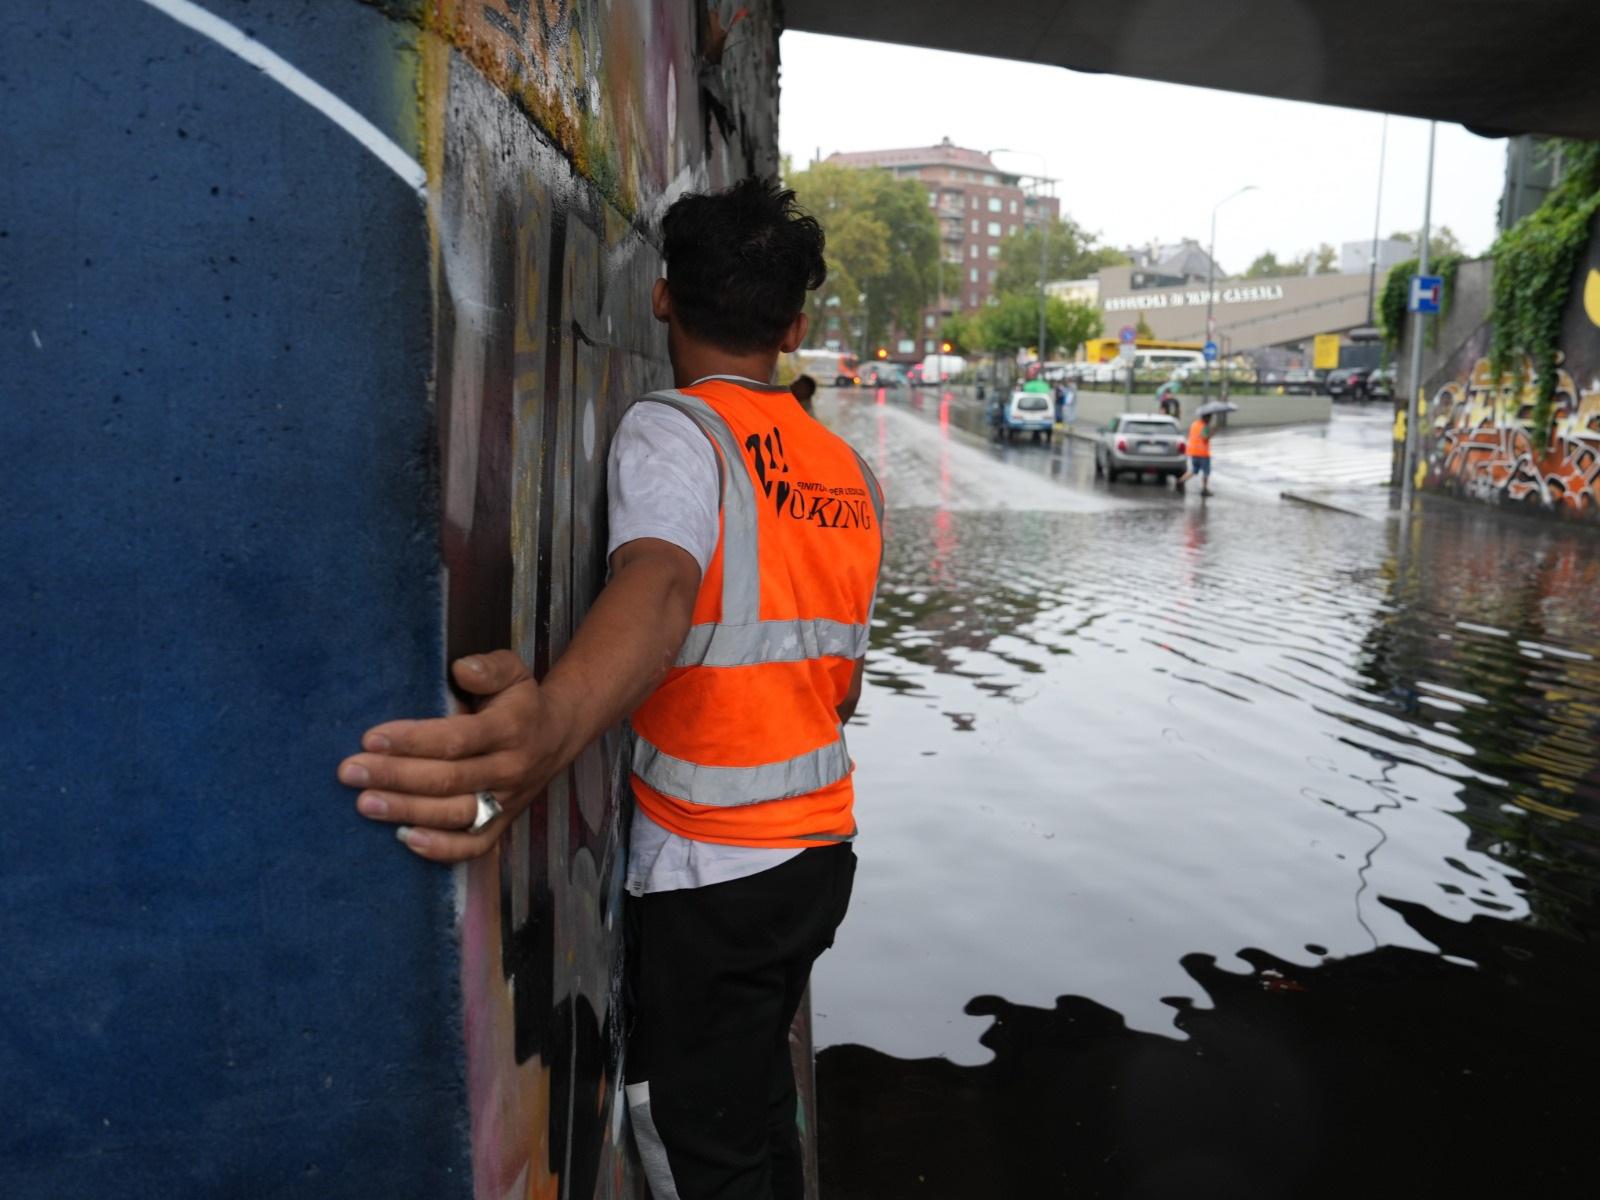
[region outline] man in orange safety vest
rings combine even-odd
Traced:
[[[770,384],[778,356],[804,342],[806,293],[824,282],[823,231],[777,184],[751,178],[722,193],[681,197],[661,223],[666,276],[653,285],[653,314],[666,325],[675,387],[642,396],[620,422],[609,454],[610,578],[564,653],[539,682],[509,649],[453,663],[455,681],[482,700],[476,713],[375,726],[339,770],[364,816],[392,823],[410,851],[440,863],[483,855],[587,744],[625,717],[632,721],[634,813],[627,870],[630,991],[635,1002],[626,1060],[626,1094],[640,1156],[656,1200],[799,1200],[804,1190],[787,1035],[815,959],[830,945],[849,901],[855,865],[852,766],[842,731],[858,701],[883,542],[883,498],[871,471],[850,446],[805,413],[789,390]]]

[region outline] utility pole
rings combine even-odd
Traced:
[[[1023,154],[1038,160],[1041,172],[1034,177],[1037,184],[1035,195],[1041,244],[1038,292],[1038,352],[1041,378],[1045,356],[1046,306],[1045,282],[1047,258],[1047,229],[1045,221],[1045,207],[1042,203],[1046,185],[1056,182],[1048,176],[1049,170],[1047,160],[1037,152],[1001,147],[984,151],[988,155],[1003,153]],[[1024,200],[1023,224],[1026,225],[1026,194]]]
[[[1215,341],[1213,310],[1214,303],[1215,247],[1217,212],[1228,201],[1247,192],[1258,190],[1257,185],[1246,185],[1214,204],[1211,215],[1210,236],[1207,253],[1208,259],[1205,342]],[[1203,395],[1205,400],[1210,400],[1213,362],[1208,357],[1204,374]]]
[[[1374,217],[1374,229],[1372,242],[1366,324],[1369,329],[1375,324],[1375,293],[1379,239],[1380,235],[1383,179],[1386,157],[1387,123],[1387,113],[1383,118],[1380,146],[1380,157]]]
[[[1044,183],[1042,178],[1036,191],[1037,209],[1037,225],[1040,241],[1040,254],[1038,292],[1038,351],[1040,372],[1039,377],[1043,379],[1046,354],[1046,301],[1047,243],[1048,231],[1045,221],[1046,206],[1042,203]],[[1026,215],[1026,198],[1024,204],[1024,220]]]
[[[1409,513],[1413,498],[1415,466],[1422,406],[1422,366],[1425,313],[1418,311],[1413,314],[1410,333],[1412,345],[1410,377],[1407,395],[1402,487],[1402,512]],[[1420,240],[1418,275],[1426,275],[1429,268],[1429,249],[1435,141],[1437,122],[1430,120],[1424,214]]]

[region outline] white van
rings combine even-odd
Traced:
[[[1187,369],[1204,368],[1205,360],[1202,352],[1191,350],[1164,349],[1138,350],[1135,355],[1135,366],[1137,371],[1150,370],[1162,370],[1171,371],[1181,367]]]
[[[922,379],[926,384],[935,385],[945,383],[965,373],[968,364],[964,357],[953,354],[936,354],[927,355],[922,362]]]

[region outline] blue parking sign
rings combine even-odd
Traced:
[[[1410,283],[1408,310],[1413,313],[1438,313],[1441,307],[1443,283],[1442,276],[1412,275]]]
[[[1218,356],[1218,347],[1216,341],[1208,340],[1203,347],[1203,356],[1208,363],[1216,360]]]

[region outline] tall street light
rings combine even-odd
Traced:
[[[1260,189],[1254,184],[1243,187],[1225,197],[1214,205],[1211,213],[1210,240],[1208,247],[1208,276],[1205,339],[1208,343],[1215,340],[1213,312],[1215,264],[1215,244],[1217,212],[1224,204],[1240,195]],[[1212,373],[1212,360],[1207,358],[1204,380],[1204,395],[1207,400],[1210,396]]]
[[[1036,159],[1040,165],[1040,174],[1035,177],[1039,187],[1036,197],[1039,201],[1038,227],[1040,238],[1040,260],[1037,303],[1038,315],[1038,357],[1041,379],[1045,360],[1046,316],[1046,296],[1045,289],[1047,265],[1048,230],[1046,216],[1046,208],[1042,202],[1044,195],[1044,185],[1055,181],[1048,177],[1047,159],[1037,152],[1000,147],[987,150],[986,154],[991,156],[997,153],[1021,154]],[[1024,210],[1024,226],[1026,222],[1026,214]]]

